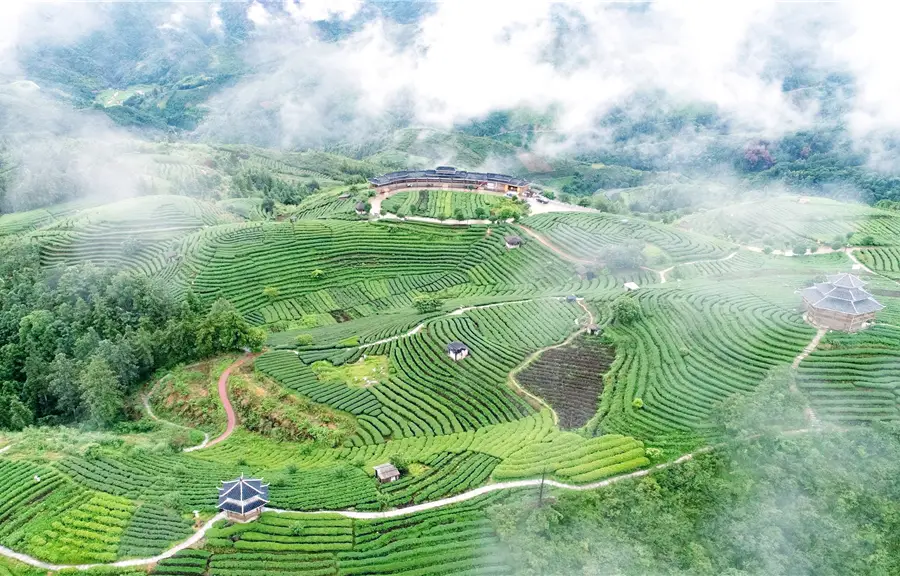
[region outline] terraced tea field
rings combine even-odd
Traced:
[[[825,198],[813,197],[783,196],[718,208],[684,218],[677,227],[758,247],[769,246],[775,249],[791,248],[798,241],[829,244],[839,237],[845,239],[852,234],[851,242],[857,241],[866,236],[871,236],[879,243],[895,243],[900,229],[900,215],[861,204],[844,203]]]
[[[561,249],[577,257],[589,260],[596,260],[604,248],[630,241],[637,241],[655,246],[669,257],[674,263],[723,258],[736,248],[725,242],[640,219],[605,213],[574,213],[558,212],[537,215],[526,218],[521,222],[529,228],[543,235]]]
[[[693,283],[679,287],[637,292],[645,320],[627,329],[613,326],[607,329],[619,353],[607,377],[599,411],[604,430],[626,432],[647,438],[678,430],[700,432],[711,429],[709,417],[717,402],[731,394],[751,391],[772,367],[788,364],[814,336],[816,330],[804,322],[796,306],[786,306],[771,299],[772,285],[767,289],[761,285],[749,290],[738,283],[720,282],[714,285]],[[641,406],[635,406],[634,400],[639,398]]]
[[[609,368],[615,357],[615,350],[601,343],[597,337],[583,336],[566,346],[545,351],[540,357],[517,376],[517,380],[526,388],[549,403],[559,415],[559,424],[562,429],[574,429],[585,425],[596,413],[600,395],[603,388],[602,376]]]
[[[900,334],[900,327],[889,325],[881,326],[877,325],[857,335],[831,333],[823,339],[818,348],[800,364],[798,372],[798,386],[807,395],[819,419],[840,422],[863,422],[900,419],[900,349],[897,345]]]
[[[485,510],[514,490],[538,490],[543,478],[563,488],[586,490],[688,460],[657,450],[687,437],[713,442],[723,438],[716,411],[724,399],[754,392],[774,369],[788,367],[798,358],[797,384],[820,422],[846,425],[896,419],[900,296],[893,219],[876,210],[817,201],[796,205],[784,221],[762,220],[770,206],[742,205],[734,222],[707,212],[689,220],[694,230],[608,213],[560,212],[532,216],[518,224],[458,226],[357,218],[340,185],[305,198],[282,222],[265,218],[258,199],[231,199],[216,204],[179,197],[146,197],[96,208],[0,217],[0,237],[37,243],[44,267],[90,262],[156,278],[175,294],[194,292],[204,306],[224,297],[251,323],[269,330],[268,348],[251,362],[272,406],[306,402],[308,420],[320,410],[338,410],[354,428],[335,445],[316,437],[296,443],[257,433],[252,410],[224,442],[185,454],[170,441],[165,424],[144,419],[125,432],[72,430],[64,446],[43,440],[37,431],[2,437],[0,456],[0,545],[52,564],[108,563],[131,558],[147,559],[198,533],[191,547],[155,563],[152,574],[242,576],[256,574],[512,574]],[[828,333],[808,357],[799,356],[818,331],[804,320],[798,291],[832,273],[851,270],[852,260],[843,252],[795,258],[750,251],[734,243],[748,230],[752,239],[773,235],[808,238],[840,232],[876,234],[886,244],[855,252],[877,275],[863,274],[885,306],[874,327],[857,334]],[[243,475],[263,478],[270,486],[270,509],[252,524],[217,522],[200,540],[197,527],[215,516],[219,482]],[[347,166],[308,167],[311,156],[252,153],[224,147],[216,151],[215,162],[269,167],[293,178],[337,181]],[[402,208],[414,201],[436,214],[494,206],[489,195],[410,190],[387,199],[382,207]],[[644,244],[665,265],[612,272],[597,261],[609,247],[630,241]],[[237,408],[253,386],[250,369],[223,387]],[[381,484],[373,467],[392,461],[403,471],[398,481]],[[446,348],[451,341],[464,343],[469,355],[454,361]],[[158,416],[196,427],[177,411],[160,408]],[[631,299],[637,308],[633,316],[622,316],[619,298]],[[507,250],[504,235],[525,237],[522,248]],[[591,322],[602,325],[602,336],[582,334]],[[636,282],[640,288],[624,297],[624,282]],[[213,383],[227,362],[203,377]],[[221,402],[210,387],[209,401]]]
[[[496,193],[492,194],[471,192],[459,192],[444,190],[411,190],[397,193],[382,202],[381,213],[386,213],[423,216],[441,219],[461,219],[457,216],[462,215],[462,219],[483,219],[495,213],[499,214],[500,210],[505,207],[514,210],[517,214],[522,212],[522,206]]]

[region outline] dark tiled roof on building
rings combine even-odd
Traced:
[[[453,341],[448,344],[447,347],[448,352],[453,353],[459,353],[468,350],[468,347],[464,343],[457,341]]]
[[[827,282],[819,283],[802,291],[803,298],[814,308],[828,310],[851,315],[859,315],[881,310],[884,306],[877,302],[870,293],[863,289],[865,283],[856,276],[848,273],[827,276]]]
[[[363,202],[359,202],[355,205],[355,209],[358,211],[365,211],[366,209],[366,204]]]
[[[408,170],[392,172],[368,180],[374,186],[381,186],[409,181],[429,181],[454,184],[462,186],[484,182],[493,182],[521,186],[529,184],[526,180],[503,174],[461,171],[451,167],[441,166],[434,170]]]
[[[522,239],[518,236],[505,236],[505,240],[506,244],[511,245],[521,245],[522,243]]]
[[[269,503],[269,487],[258,479],[246,479],[242,477],[236,480],[228,482],[223,482],[223,486],[219,488],[218,505],[219,510],[242,514],[246,514],[264,506]]]

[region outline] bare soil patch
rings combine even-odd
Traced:
[[[574,429],[583,426],[595,415],[600,395],[603,389],[602,375],[608,370],[615,357],[615,350],[610,346],[603,344],[599,338],[582,335],[567,345],[545,351],[541,356],[519,374],[517,378],[521,385],[550,404],[559,416],[559,424],[562,429]]]

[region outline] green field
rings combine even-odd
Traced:
[[[218,433],[225,425],[214,382],[234,355],[201,365],[162,368],[133,398],[132,429],[95,432],[69,430],[66,442],[45,430],[0,434],[0,490],[0,544],[49,562],[73,564],[152,556],[193,533],[195,509],[203,521],[215,513],[218,482],[244,473],[269,481],[272,507],[294,512],[266,513],[258,523],[216,525],[202,545],[157,565],[156,574],[513,574],[503,556],[486,551],[503,543],[485,510],[507,496],[502,490],[458,505],[391,519],[366,520],[297,513],[327,510],[381,511],[431,502],[496,482],[544,478],[583,486],[678,457],[681,446],[721,440],[725,434],[718,415],[725,400],[751,395],[772,372],[791,365],[817,331],[804,321],[797,291],[829,273],[850,270],[853,263],[844,252],[794,258],[742,249],[743,238],[707,212],[692,220],[691,230],[613,213],[543,213],[512,224],[449,226],[393,220],[355,220],[351,199],[337,198],[347,187],[332,185],[275,215],[263,214],[260,198],[234,198],[215,202],[154,194],[96,207],[68,207],[0,217],[4,242],[34,246],[44,270],[87,264],[151,278],[179,299],[193,295],[203,309],[226,298],[241,318],[267,330],[269,348],[229,384],[243,424],[226,442],[185,454],[179,448],[203,436],[184,427]],[[797,385],[819,420],[847,425],[900,419],[897,397],[899,292],[892,222],[872,210],[814,201],[797,210],[815,210],[803,225],[782,221],[771,228],[788,239],[850,232],[874,234],[883,245],[858,251],[860,260],[882,275],[863,274],[887,308],[879,314],[880,324],[857,335],[830,333],[796,370]],[[493,196],[442,191],[428,194],[424,216],[495,207]],[[609,248],[634,244],[649,263],[642,268],[609,268],[598,262]],[[372,468],[393,459],[409,465],[396,483],[376,483]],[[158,381],[151,403],[157,415],[177,426],[150,420],[140,405],[140,395]],[[424,197],[416,191],[394,195],[383,206],[401,208]],[[464,341],[471,353],[458,363],[446,355],[449,341]],[[613,312],[623,298],[632,301],[638,317],[626,323]],[[329,178],[288,164],[276,167],[299,178]],[[602,325],[602,336],[573,338],[592,321]],[[518,250],[507,250],[502,238],[515,233],[527,240]],[[741,226],[767,231],[759,210]],[[621,285],[632,280],[641,287],[627,296]],[[426,311],[417,307],[424,295],[437,303]],[[280,162],[262,155],[237,161]]]
[[[382,212],[403,215],[421,216],[442,219],[458,219],[462,220],[479,219],[508,214],[507,218],[524,214],[526,205],[496,194],[439,190],[413,190],[394,194],[382,203]]]

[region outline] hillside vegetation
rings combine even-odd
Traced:
[[[278,202],[267,212],[262,197],[219,201],[157,194],[103,205],[72,205],[0,217],[4,259],[2,291],[3,371],[0,447],[0,487],[7,496],[0,510],[0,544],[52,563],[106,562],[155,554],[192,533],[193,509],[206,519],[215,511],[217,483],[244,473],[270,482],[271,507],[294,511],[339,510],[376,511],[422,504],[495,482],[542,478],[583,486],[668,461],[699,445],[735,438],[735,427],[727,418],[741,400],[793,390],[791,405],[809,405],[819,422],[850,426],[899,418],[892,371],[898,296],[889,265],[877,265],[871,250],[895,250],[894,213],[827,202],[770,201],[796,207],[797,216],[770,224],[784,235],[844,234],[845,244],[863,234],[875,236],[879,245],[857,253],[876,273],[860,272],[886,306],[876,326],[856,335],[830,334],[792,372],[791,365],[817,332],[804,322],[796,290],[853,264],[844,251],[795,257],[748,250],[728,221],[706,212],[678,225],[601,212],[553,212],[506,222],[461,226],[375,218],[342,211],[349,186],[315,176],[321,187],[296,205]],[[521,560],[480,550],[516,546],[503,507],[521,505],[498,492],[463,504],[390,520],[354,521],[341,517],[267,513],[253,525],[217,524],[202,546],[159,564],[157,573],[264,573],[274,565],[299,573],[346,574],[391,572],[509,574],[524,570]],[[215,382],[232,358],[266,344],[268,348],[227,382],[241,425],[226,441],[190,452],[180,451],[225,427]],[[401,481],[379,485],[372,468],[389,460],[403,470]],[[745,229],[763,239],[766,211],[757,209]],[[467,344],[469,356],[454,362],[445,349],[452,340]],[[195,363],[219,352],[236,352],[217,363]],[[507,249],[507,234],[526,239],[521,248]],[[147,414],[141,399],[147,393],[158,421]],[[600,335],[582,336],[589,324],[599,324]],[[640,285],[636,292],[624,291],[626,281]]]

